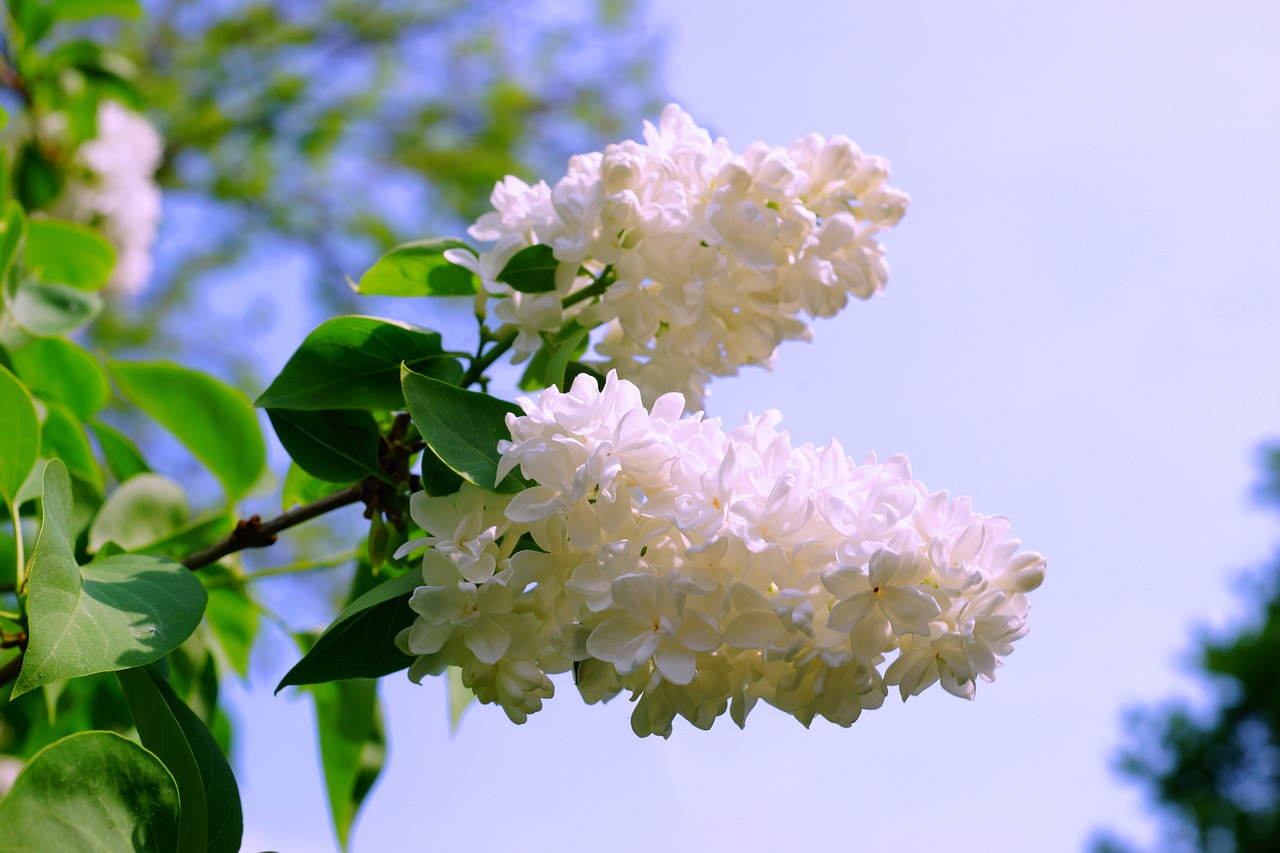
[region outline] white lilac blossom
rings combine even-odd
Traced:
[[[570,159],[566,175],[552,186],[506,177],[490,196],[494,208],[470,228],[471,237],[493,244],[477,258],[464,250],[451,250],[446,256],[478,273],[498,320],[515,333],[516,361],[539,348],[542,334],[558,332],[571,318],[588,328],[606,327],[595,348],[603,366],[636,383],[647,402],[672,389],[684,393],[691,410],[701,407],[710,377],[735,375],[744,364],[770,365],[781,341],[812,337],[808,318],[834,316],[852,296],[865,299],[882,289],[889,273],[876,235],[896,224],[905,212],[909,196],[888,186],[889,166],[885,158],[865,154],[848,137],[811,134],[782,147],[756,142],[735,154],[723,138],[714,139],[677,105],[669,105],[656,126],[646,122],[642,142],[630,140]],[[521,293],[496,278],[514,254],[536,243],[551,246],[559,266],[555,292]],[[569,300],[603,278],[609,285],[598,299]]]
[[[512,439],[500,443],[500,478],[516,468],[533,485],[514,495],[498,495],[468,485],[452,497],[413,496],[410,514],[430,536],[407,544],[401,554],[427,544],[421,585],[410,599],[417,621],[398,638],[402,648],[416,658],[410,673],[414,679],[458,665],[464,682],[482,701],[498,703],[519,723],[555,690],[547,675],[573,670],[579,691],[591,703],[628,691],[635,702],[632,727],[639,735],[669,735],[676,715],[704,729],[727,710],[739,726],[760,699],[794,715],[807,726],[816,715],[846,727],[897,687],[904,700],[939,682],[950,694],[973,699],[978,679],[991,681],[1016,640],[1026,635],[1027,594],[1043,582],[1046,560],[1011,537],[1008,519],[973,512],[970,500],[927,491],[903,456],[857,463],[837,444],[793,447],[776,411],[748,418],[734,430],[700,414],[684,416],[685,399],[673,392],[645,407],[639,387],[611,372],[602,388],[584,374],[565,393],[551,387],[506,419]]]
[[[152,270],[151,248],[156,236],[161,210],[161,193],[153,178],[163,156],[163,140],[146,118],[109,99],[100,105],[97,115],[97,135],[80,146],[77,155],[87,172],[86,177],[74,179],[69,185],[67,202],[72,217],[99,227],[117,251],[117,261],[108,286],[123,294],[135,295],[145,287]]]

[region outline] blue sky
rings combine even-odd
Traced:
[[[812,730],[761,707],[741,732],[723,720],[708,734],[680,726],[669,741],[633,737],[625,701],[585,708],[568,683],[525,727],[512,726],[495,708],[474,708],[450,739],[442,686],[384,679],[392,758],[354,834],[354,850],[481,849],[817,849],[1080,850],[1093,829],[1107,825],[1140,842],[1153,837],[1139,794],[1110,773],[1124,707],[1202,691],[1187,675],[1186,656],[1198,628],[1232,625],[1243,611],[1234,579],[1268,557],[1277,539],[1274,521],[1249,504],[1258,443],[1280,435],[1280,356],[1276,353],[1280,260],[1280,6],[1267,2],[857,2],[657,1],[652,26],[671,35],[664,67],[668,91],[698,119],[739,148],[755,138],[780,143],[811,131],[846,134],[893,163],[895,184],[914,196],[907,219],[885,237],[892,271],[887,293],[819,324],[814,344],[785,344],[772,374],[757,371],[715,384],[708,409],[732,422],[748,411],[779,408],[794,438],[823,444],[835,435],[852,454],[906,452],[926,485],[972,495],[980,512],[1008,514],[1025,545],[1048,555],[1049,580],[1032,596],[1031,633],[972,704],[934,690],[904,705],[893,699],[846,730],[816,722]],[[248,824],[245,850],[324,851],[332,846],[306,701],[270,695],[271,676],[291,662],[265,655],[252,688],[232,690],[247,725],[241,754]]]

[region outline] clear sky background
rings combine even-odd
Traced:
[[[774,374],[755,371],[714,384],[710,412],[736,422],[746,411],[779,408],[796,441],[840,440],[852,454],[906,452],[926,485],[974,496],[977,510],[1011,515],[1016,536],[1049,557],[1048,582],[1032,596],[1031,633],[971,704],[934,689],[904,705],[893,698],[846,730],[816,721],[812,731],[761,705],[741,732],[725,718],[708,734],[678,723],[670,741],[633,737],[626,700],[586,708],[569,684],[522,728],[491,707],[472,708],[456,737],[449,738],[443,686],[385,678],[382,691],[390,722],[390,760],[354,834],[354,851],[469,850],[859,850],[1078,851],[1100,826],[1149,843],[1153,825],[1138,793],[1111,773],[1124,707],[1205,693],[1187,674],[1187,655],[1198,629],[1233,626],[1244,612],[1235,579],[1272,553],[1278,528],[1249,502],[1258,444],[1280,434],[1280,3],[1137,0],[1014,3],[657,0],[652,26],[671,35],[664,67],[669,93],[736,149],[757,138],[780,144],[810,131],[846,134],[893,163],[894,183],[914,196],[908,217],[885,237],[892,270],[887,293],[818,325],[814,344],[784,344]],[[333,850],[308,701],[269,690],[291,661],[286,645],[262,655],[251,687],[229,689],[245,725],[239,758],[248,827],[245,850]]]

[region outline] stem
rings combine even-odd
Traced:
[[[494,345],[488,352],[473,358],[470,367],[459,382],[459,387],[466,388],[482,380],[484,371],[490,366],[513,345],[518,333],[512,330],[496,338]]]
[[[359,557],[359,549],[352,549],[344,552],[326,557],[300,561],[259,571],[253,573],[208,584],[210,588],[228,585],[237,582],[246,582],[266,578],[276,577],[313,571],[334,568]]]
[[[214,563],[232,553],[248,548],[266,547],[274,543],[279,532],[341,507],[359,502],[375,484],[374,478],[370,477],[339,491],[306,505],[294,508],[277,517],[264,522],[256,515],[247,520],[240,520],[232,533],[217,543],[194,553],[182,561],[183,565],[194,571]]]
[[[484,371],[511,348],[518,334],[514,329],[496,338],[494,346],[487,352],[474,357],[470,366],[459,383],[460,387],[466,388],[482,380]],[[612,266],[606,266],[592,284],[566,297],[562,302],[562,307],[567,308],[589,299],[602,295],[614,281],[614,271]],[[484,342],[482,335],[481,347]]]

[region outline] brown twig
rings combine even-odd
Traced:
[[[373,478],[368,478],[353,485],[306,505],[291,509],[276,517],[264,522],[256,515],[247,520],[240,520],[233,531],[222,540],[192,554],[181,561],[184,566],[193,571],[212,564],[232,553],[249,548],[265,547],[274,543],[279,532],[312,519],[335,509],[364,500],[376,486]]]

